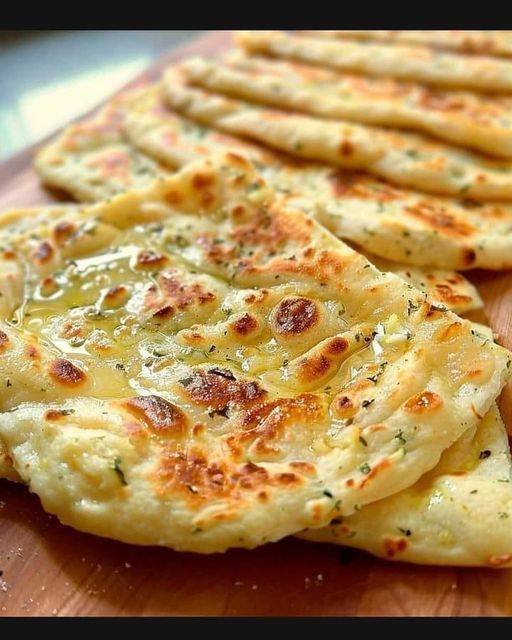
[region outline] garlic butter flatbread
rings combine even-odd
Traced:
[[[153,157],[159,165],[178,168],[187,162],[223,150],[235,150],[255,162],[267,181],[280,192],[310,203],[307,207],[308,213],[313,214],[333,233],[381,257],[410,264],[446,269],[469,269],[477,267],[499,269],[512,268],[512,208],[502,204],[479,204],[467,198],[459,200],[436,197],[394,187],[364,173],[340,170],[324,165],[300,161],[210,127],[216,105],[223,103],[225,99],[194,88],[182,87],[185,98],[182,109],[192,119],[184,118],[166,108],[160,95],[151,88],[129,101],[125,99],[117,133],[133,150],[129,153]],[[110,176],[98,178],[92,191],[83,156],[75,149],[67,151],[67,163],[73,166],[73,173],[59,173],[58,185],[74,194],[88,192],[88,198],[123,190],[123,182]],[[141,186],[152,183],[153,174],[144,174],[132,178]],[[60,142],[74,136],[73,127],[61,135]],[[55,185],[50,172],[44,170],[45,181]],[[43,156],[48,157],[52,148],[63,142],[53,143]],[[94,128],[94,120],[84,124],[84,128]]]
[[[474,433],[470,429],[444,453],[437,467],[423,477],[413,486],[395,495],[367,506],[349,518],[338,518],[328,528],[306,532],[300,536],[313,541],[336,543],[365,550],[387,559],[427,564],[503,567],[512,565],[512,539],[510,533],[510,519],[512,515],[512,471],[507,433],[496,406],[490,410]]]
[[[76,528],[134,543],[163,545],[202,552],[220,551],[233,546],[252,547],[307,528],[323,527],[337,515],[349,515],[361,506],[406,488],[437,463],[441,454],[488,410],[510,374],[510,353],[473,332],[470,325],[395,276],[382,273],[300,211],[289,208],[266,185],[242,157],[230,154],[219,159],[199,162],[145,190],[132,191],[95,206],[27,228],[22,220],[3,227],[2,239],[9,256],[24,264],[23,294],[9,302],[16,309],[1,322],[1,378],[11,380],[1,393],[0,435],[19,475],[40,497],[45,508]]]
[[[35,160],[35,168],[46,185],[63,189],[81,201],[95,201],[107,198],[131,188],[138,188],[144,186],[157,177],[169,173],[165,168],[145,154],[141,153],[127,142],[120,126],[129,103],[137,96],[148,94],[153,95],[157,90],[154,86],[117,97],[110,101],[105,108],[91,119],[68,126],[58,138],[39,152]]]
[[[476,149],[495,156],[512,157],[512,98],[504,97],[487,98],[466,92],[441,92],[422,85],[401,83],[389,78],[381,79],[342,74],[314,66],[260,57],[248,57],[235,52],[222,61],[200,58],[191,59],[184,63],[189,78],[208,89],[250,101],[322,117],[419,131],[447,141]]]
[[[310,162],[294,161],[284,157],[266,154],[264,162],[259,160],[260,147],[253,145],[244,149],[274,188],[289,195],[294,204],[301,205],[331,231],[343,239],[348,240],[381,257],[410,264],[434,266],[438,268],[464,270],[478,267],[494,269],[506,269],[512,267],[512,208],[505,204],[481,204],[461,195],[461,200],[437,197],[395,187],[366,173],[345,170]],[[185,86],[173,80],[167,90],[175,109],[184,115],[210,127],[223,126],[226,121],[218,115],[233,109],[233,100],[197,88]],[[173,115],[169,126],[165,114],[151,116],[151,121],[142,132],[128,117],[125,125],[129,138],[142,149],[147,149],[162,161],[175,157],[174,147],[178,139],[181,146],[183,137],[177,132]],[[167,142],[171,132],[174,138]],[[203,143],[207,144],[208,133]]]
[[[167,71],[164,81],[166,96],[171,107],[180,112],[195,110],[199,117],[206,119],[214,126],[235,135],[244,136],[301,158],[329,163],[348,169],[361,169],[394,183],[428,192],[487,200],[512,198],[512,162],[494,159],[442,143],[420,135],[342,121],[328,120],[260,107],[250,103],[214,94],[204,103],[205,97],[185,86],[184,82],[209,83],[203,76],[191,78],[187,64]]]
[[[500,30],[319,30],[300,32],[312,37],[335,38],[419,45],[465,53],[474,53],[497,56],[512,57],[512,31]]]
[[[456,313],[461,314],[482,308],[483,304],[477,288],[458,272],[435,269],[424,269],[390,261],[368,254],[367,258],[382,271],[394,273],[413,286],[426,293],[432,301],[440,303]],[[18,220],[30,225],[42,215],[45,224],[50,217],[54,218],[69,217],[78,210],[78,206],[68,205],[58,205],[43,211],[35,208],[22,210],[1,215],[0,224],[5,227],[14,220]],[[11,291],[11,283],[19,283],[20,279],[16,261],[5,260],[1,263],[5,268],[1,281],[4,286],[0,298],[4,301],[15,299],[21,295],[21,288],[16,294]],[[21,481],[20,476],[16,472],[2,442],[0,440],[0,477],[14,481]],[[50,277],[43,285],[43,292],[45,287],[52,292],[54,285]],[[13,308],[1,309],[4,317],[12,313]],[[12,385],[11,381],[7,379],[5,384]]]
[[[512,62],[486,56],[469,56],[439,52],[426,47],[326,39],[291,35],[276,31],[247,31],[238,34],[236,42],[249,52],[293,59],[336,69],[374,76],[394,77],[403,80],[418,81],[427,84],[449,88],[463,88],[477,91],[503,93],[512,93]]]

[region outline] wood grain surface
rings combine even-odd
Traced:
[[[187,616],[512,616],[512,570],[464,569],[425,567],[380,561],[365,554],[329,545],[312,544],[292,538],[251,551],[236,550],[210,556],[202,556],[149,547],[136,547],[76,532],[43,512],[37,497],[29,494],[25,487],[0,480],[0,616],[176,615]],[[61,196],[42,187],[31,167],[33,146],[0,165],[0,210],[10,207],[56,201]],[[485,315],[502,342],[512,349],[512,273],[493,273],[480,271],[470,275],[485,300]],[[210,55],[227,48],[231,39],[229,32],[215,32],[171,53],[134,81],[132,85],[156,78],[164,66],[192,53]],[[512,393],[507,388],[500,402],[508,428],[512,429]]]

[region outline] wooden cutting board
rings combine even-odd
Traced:
[[[335,546],[306,543],[292,538],[251,551],[235,550],[220,555],[202,556],[156,548],[136,547],[76,532],[43,512],[38,499],[21,486],[0,480],[0,616],[158,615],[233,616],[494,616],[512,615],[512,570],[462,569],[423,567],[381,561],[364,554]],[[31,166],[34,147],[0,165],[0,210],[13,206],[55,201],[59,196],[42,188]],[[471,275],[484,297],[487,317],[503,343],[512,349],[512,273],[479,272]],[[165,65],[191,54],[213,55],[230,46],[229,32],[215,32],[175,51],[152,67],[131,85],[156,78]],[[511,394],[509,388],[502,399],[502,409],[508,428],[512,427]]]

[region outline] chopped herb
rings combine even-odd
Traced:
[[[362,405],[363,408],[367,408],[370,405],[375,401],[375,399],[372,399],[368,400],[363,400]]]
[[[224,417],[228,417],[229,406],[227,405],[219,409],[212,410],[208,412],[209,417],[212,418],[216,416],[217,415]]]
[[[324,490],[323,493],[326,497],[333,498],[333,494],[328,490]]]
[[[121,465],[121,459],[120,457],[116,457],[113,464],[113,469],[117,475],[122,485],[125,486],[128,484],[126,480],[125,475],[120,465]]]
[[[403,446],[406,442],[406,440],[404,436],[403,435],[403,431],[401,430],[394,436]]]
[[[487,449],[486,450],[482,450],[479,455],[479,459],[484,459],[488,458],[491,454],[491,451]]]
[[[499,511],[498,516],[501,519],[505,519],[509,517],[509,514],[506,512],[500,512]]]
[[[190,376],[179,380],[178,382],[183,386],[186,387],[190,385],[193,382],[194,378]]]
[[[371,468],[369,464],[367,463],[363,463],[359,468],[359,469],[363,474],[367,475],[371,472]]]
[[[398,528],[398,529],[401,533],[407,537],[409,537],[412,535],[412,531],[410,529],[406,529],[399,527]]]
[[[363,436],[359,436],[359,440],[363,446],[368,446],[368,444],[364,437]]]

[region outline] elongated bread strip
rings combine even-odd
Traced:
[[[510,533],[510,519],[512,515],[512,483],[510,455],[507,434],[497,408],[493,407],[485,417],[473,436],[470,430],[445,452],[436,468],[424,476],[413,486],[384,500],[372,503],[351,517],[337,520],[325,529],[306,532],[301,536],[309,540],[336,543],[369,551],[373,554],[387,559],[425,564],[506,567],[512,565],[512,537]]]
[[[197,104],[202,104],[206,111],[199,110],[200,122],[181,117],[165,107],[159,94],[150,91],[134,100],[118,125],[124,143],[132,149],[131,153],[155,159],[158,164],[177,168],[189,161],[221,150],[234,151],[253,159],[273,187],[297,200],[308,214],[313,215],[335,234],[381,257],[409,264],[446,269],[469,269],[477,267],[500,269],[512,267],[512,208],[504,205],[479,204],[471,200],[440,198],[396,188],[367,174],[338,170],[328,166],[298,161],[209,126],[211,103],[218,104],[217,98],[196,89],[186,88],[187,95],[199,96],[199,100],[190,100],[184,109],[188,116],[197,117]],[[73,172],[59,174],[58,185],[74,193],[86,191],[90,198],[102,190],[104,183],[107,194],[113,189],[122,189],[123,183],[111,177],[98,177],[94,191],[90,191],[89,171],[79,147],[71,147],[66,156],[66,164],[73,168]],[[61,134],[59,145],[74,137],[74,127]],[[149,186],[153,178],[151,174],[137,176],[141,185],[144,178]],[[45,170],[46,181],[52,181]]]
[[[479,200],[512,198],[512,162],[498,161],[442,143],[437,143],[423,136],[340,121],[326,120],[269,109],[216,94],[204,94],[184,85],[182,74],[188,79],[188,69],[186,65],[167,71],[164,84],[167,98],[171,107],[233,134],[248,137],[298,157],[330,163],[344,168],[363,169],[397,184],[428,192],[474,198]]]
[[[464,53],[473,53],[496,56],[512,57],[512,31],[500,30],[318,30],[299,32],[310,37],[343,39],[427,46],[437,49],[453,51]]]
[[[393,187],[366,174],[339,170],[323,165],[295,161],[272,153],[260,146],[218,132],[208,126],[215,123],[218,110],[232,102],[197,89],[175,85],[172,92],[179,91],[182,98],[180,111],[203,125],[199,146],[194,126],[188,120],[180,119],[173,112],[135,110],[133,116],[126,119],[124,127],[133,144],[165,163],[172,163],[181,157],[208,153],[208,149],[218,149],[223,143],[254,160],[274,188],[300,201],[300,206],[338,236],[350,241],[381,257],[410,264],[433,266],[438,268],[463,270],[478,267],[503,269],[512,267],[512,209],[504,205],[481,205],[471,200],[440,198]]]
[[[362,43],[346,40],[332,40],[289,35],[282,32],[272,31],[251,31],[238,34],[237,41],[244,49],[252,53],[259,53],[298,60],[339,70],[378,76],[387,76],[450,88],[464,88],[478,91],[512,93],[512,62],[484,56],[468,56],[435,52],[425,47],[400,45]]]
[[[346,75],[301,64],[233,54],[223,62],[200,58],[192,59],[184,63],[188,78],[207,89],[249,101],[326,118],[416,130],[450,142],[463,145],[496,156],[512,158],[512,99],[501,97],[491,99],[465,92],[439,92],[417,84],[400,83],[390,79],[377,79]]]

